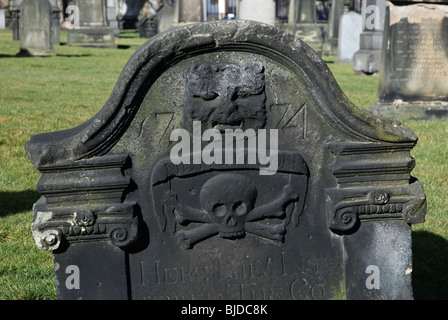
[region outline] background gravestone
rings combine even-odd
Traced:
[[[107,0],[106,4],[106,11],[107,23],[111,28],[114,32],[115,37],[119,37],[120,31],[119,24],[117,20],[117,14],[115,6],[115,1],[113,0]]]
[[[3,29],[5,29],[6,25],[5,18],[5,10],[0,10],[0,30]]]
[[[52,27],[51,25],[52,33],[52,41],[53,45],[60,45],[60,15],[61,11],[58,5],[57,0],[48,0],[52,7]],[[20,21],[21,13],[20,15],[22,0],[14,0],[10,2],[10,9],[12,22],[13,36],[14,41],[20,40],[19,30],[20,28]]]
[[[275,12],[276,14],[276,2],[269,0],[245,0],[238,3],[237,19],[243,19],[257,21],[269,24],[274,26],[276,19]]]
[[[286,30],[307,43],[312,48],[319,54],[322,55],[323,51],[324,35],[323,27],[317,24],[316,9],[316,2],[313,0],[290,0],[289,8],[288,23],[286,26]]]
[[[187,24],[195,23],[203,21],[204,3],[202,0],[177,0],[174,4],[174,21],[173,25],[176,26]]]
[[[52,22],[52,11],[50,2],[47,0],[24,0],[21,5],[20,37],[20,55],[45,56],[49,56],[54,55],[53,51]]]
[[[12,0],[14,1],[10,1],[10,9],[12,24],[13,36],[13,40],[18,42],[19,38],[19,24],[20,12],[20,8],[22,1],[23,0]]]
[[[338,40],[341,33],[340,26],[340,21],[344,12],[344,0],[332,0],[331,5],[330,14],[328,24],[328,40],[330,47],[330,53],[334,55],[337,53],[338,47]]]
[[[79,28],[73,28],[68,30],[67,37],[67,45],[73,46],[104,48],[116,48],[114,30],[108,25],[106,0],[100,0],[96,1],[88,0],[75,0],[73,4],[79,8]]]
[[[386,24],[379,86],[378,91],[378,103],[368,107],[371,111],[384,116],[403,120],[410,119],[429,119],[433,118],[448,119],[448,4],[440,4],[416,4],[401,6],[388,4],[386,14]]]
[[[423,222],[426,209],[425,194],[418,180],[410,176],[415,161],[409,154],[418,139],[410,130],[394,122],[374,118],[370,113],[351,104],[340,89],[325,63],[310,47],[292,35],[261,23],[237,20],[201,23],[158,34],[137,50],[124,69],[108,102],[91,120],[73,129],[33,136],[25,147],[30,160],[43,173],[37,187],[42,196],[34,206],[33,236],[39,249],[53,250],[58,299],[412,299],[412,276],[411,224]],[[77,269],[80,281],[78,289],[65,285],[73,267]],[[237,135],[224,145],[229,133]],[[275,163],[275,169],[264,171]]]
[[[5,10],[0,10],[0,30],[5,29],[6,27],[5,14]]]
[[[364,0],[362,3],[362,11],[361,11],[363,22],[363,31],[360,36],[360,49],[355,53],[354,60],[354,70],[358,73],[371,74],[378,73],[380,69],[381,57],[381,50],[383,42],[383,33],[385,17],[385,8],[386,0]]]
[[[171,29],[174,19],[174,7],[169,5],[164,5],[157,13],[157,28],[158,32],[163,32],[167,30]]]
[[[338,46],[338,63],[353,63],[354,55],[359,49],[360,41],[360,35],[362,31],[362,16],[354,11],[344,14],[341,18],[339,31]]]

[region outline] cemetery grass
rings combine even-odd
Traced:
[[[38,251],[31,236],[30,225],[33,219],[32,206],[40,197],[35,188],[41,174],[31,165],[24,151],[24,144],[35,134],[71,128],[88,120],[106,103],[124,66],[134,52],[145,40],[139,39],[137,33],[124,33],[117,41],[120,49],[97,49],[69,47],[65,45],[66,33],[62,31],[61,40],[63,45],[55,47],[56,56],[48,58],[20,58],[15,56],[19,49],[19,43],[12,41],[12,31],[0,31],[0,247],[0,300],[47,300],[56,299],[51,252]],[[409,121],[404,123],[419,136],[419,142],[412,152],[417,164],[412,174],[423,183],[428,200],[426,223],[413,226],[413,279],[414,295],[416,299],[448,299],[448,276],[445,269],[448,264],[448,192],[446,186],[448,182],[448,124],[440,121]],[[355,76],[352,65],[337,64],[334,57],[326,57],[325,60],[348,98],[360,107],[366,107],[375,102],[378,78],[374,76]]]

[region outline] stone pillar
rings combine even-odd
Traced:
[[[79,9],[79,19],[80,27],[71,29],[68,30],[67,41],[67,45],[72,46],[97,47],[98,48],[116,48],[114,31],[112,29],[107,23],[106,10],[106,0],[98,0],[94,1],[84,0],[75,0],[75,4]]]
[[[56,0],[49,0],[52,8],[52,37],[53,45],[60,45],[60,20],[61,10],[58,5],[58,1]]]
[[[285,30],[293,34],[305,42],[320,55],[322,55],[324,38],[324,26],[320,26],[317,24],[316,9],[316,4],[315,0],[292,0],[290,3],[289,16],[288,23]]]
[[[341,17],[344,12],[344,0],[332,0],[330,15],[328,25],[328,37],[330,48],[330,54],[336,54],[338,46],[339,28]]]
[[[12,24],[13,36],[13,40],[18,42],[19,38],[19,34],[20,22],[19,23],[20,15],[20,7],[22,0],[14,0],[10,2],[10,9]]]
[[[245,20],[250,20],[262,22],[268,24],[275,26],[275,22],[276,16],[275,17],[276,9],[276,2],[273,0],[239,0],[237,15],[238,19]]]
[[[117,19],[117,13],[114,0],[107,0],[107,6],[106,10],[107,14],[106,15],[108,24],[114,31],[114,35],[118,38],[120,33],[119,26]]]
[[[371,74],[378,73],[380,68],[382,42],[384,25],[385,7],[386,0],[363,0],[362,8],[363,28],[360,38],[360,50],[355,53],[354,62],[354,70],[358,73]]]
[[[448,1],[442,2],[405,4],[401,1],[387,2],[385,25],[377,103],[369,106],[369,110],[379,115],[404,121],[409,119],[424,120],[435,118],[444,120],[448,120],[448,57],[447,53],[448,45],[447,31],[448,13]]]
[[[52,10],[50,2],[47,0],[24,0],[21,5],[21,20],[19,33],[20,35],[20,50],[19,55],[44,56],[49,56],[54,55],[53,51],[52,22]]]

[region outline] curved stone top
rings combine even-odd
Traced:
[[[251,52],[267,56],[297,72],[309,89],[308,93],[316,102],[317,107],[322,116],[335,128],[350,137],[364,140],[391,143],[416,143],[417,138],[414,133],[397,122],[377,119],[369,112],[354,105],[343,93],[324,61],[306,44],[292,35],[271,26],[251,21],[236,20],[201,23],[187,26],[161,33],[150,39],[137,50],[125,66],[109,99],[102,109],[88,121],[74,128],[57,132],[40,134],[32,137],[25,147],[27,153],[32,163],[37,167],[56,166],[65,162],[83,159],[106,154],[115,144],[127,129],[139,108],[146,93],[159,76],[182,59],[213,51],[238,51]]]

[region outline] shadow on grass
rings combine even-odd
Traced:
[[[26,191],[14,192],[0,192],[0,217],[4,217],[8,215],[15,214],[20,212],[32,210],[33,204],[38,200],[40,196],[38,192],[34,190],[24,190]]]
[[[448,299],[448,275],[447,271],[448,261],[448,241],[442,237],[426,231],[416,231],[412,233],[413,261],[413,270],[412,279],[413,283],[414,299],[419,300],[444,300]]]
[[[59,53],[53,56],[32,56],[28,55],[8,54],[0,54],[0,58],[34,58],[51,59],[51,57],[66,57],[70,58],[81,57],[89,57],[93,55],[89,54],[61,54]]]

